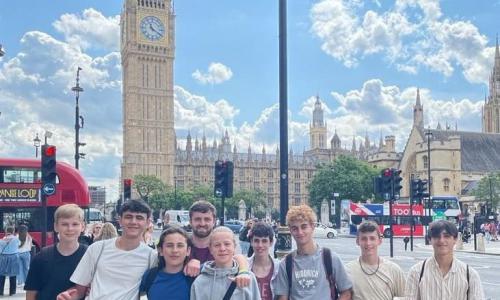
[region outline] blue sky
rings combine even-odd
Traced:
[[[317,0],[288,1],[289,136],[291,149],[296,153],[309,146],[308,129],[315,95],[323,100],[330,139],[336,129],[344,145],[350,148],[353,135],[360,142],[367,133],[372,142],[378,142],[380,134],[396,136],[398,149],[402,151],[411,127],[416,88],[420,88],[426,127],[457,123],[460,130],[480,131],[481,110],[493,61],[496,34],[500,29],[500,1],[432,0],[363,1]],[[107,185],[111,200],[116,196],[122,147],[121,72],[119,46],[119,17],[123,1],[10,1],[3,3],[0,13],[0,42],[7,53],[0,61],[0,155],[26,157],[35,155],[32,140],[36,132],[42,135],[46,129],[55,133],[52,142],[59,147],[59,158],[72,162],[74,131],[74,96],[69,89],[75,84],[76,66],[82,67],[81,85],[85,90],[81,96],[81,112],[87,121],[80,137],[86,144],[87,159],[80,162],[82,172],[91,184]],[[200,139],[204,131],[210,141],[218,138],[226,128],[239,151],[246,152],[249,143],[258,154],[264,146],[268,152],[273,152],[278,144],[278,1],[187,0],[175,2],[176,19],[175,98],[175,124],[180,146],[188,131]]]

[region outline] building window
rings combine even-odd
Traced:
[[[259,172],[260,174],[259,169],[254,169],[254,176],[255,178],[259,178]]]
[[[294,197],[294,205],[300,205],[301,203],[300,197]]]
[[[446,177],[443,181],[443,190],[446,192],[450,191],[449,190],[450,180],[447,178]]]
[[[268,184],[268,190],[267,188],[268,192],[269,193],[273,193],[274,191],[273,185],[272,184]]]
[[[294,173],[294,178],[296,179],[300,179],[300,170],[295,170]]]
[[[238,173],[239,171],[239,177],[242,178],[244,177],[244,169],[242,168],[243,169],[239,169]]]
[[[311,170],[307,171],[307,178],[310,179],[313,177],[313,171],[309,171]]]
[[[295,183],[294,187],[295,189],[294,188],[295,193],[300,193],[300,183]]]
[[[422,161],[423,159],[423,167],[424,169],[428,169],[428,158],[427,156],[423,156]]]
[[[177,176],[184,176],[184,167],[180,166],[181,167],[177,167]]]
[[[255,181],[253,185],[254,190],[259,190],[260,189],[260,185],[259,182]]]
[[[271,169],[269,169],[268,172],[268,178],[273,178],[274,176],[274,171]]]

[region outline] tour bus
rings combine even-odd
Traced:
[[[383,233],[384,237],[390,237],[389,214],[389,203],[371,204],[350,202],[350,220],[351,218],[350,234],[356,235],[358,225],[364,220],[371,220],[379,224],[380,231]],[[410,212],[410,204],[398,204],[394,203],[392,208],[393,212],[393,232],[396,237],[410,236],[411,232],[411,215],[413,215],[414,225],[413,235],[422,237],[424,233],[423,226],[421,220],[421,216],[423,216],[423,205],[413,205],[412,214]]]
[[[33,239],[36,248],[39,249],[41,245],[42,221],[41,198],[41,159],[0,158],[0,237],[2,237],[7,226],[13,225],[17,228],[20,224],[24,224],[28,226],[28,230]],[[62,162],[57,162],[56,169],[57,174],[56,181],[56,194],[47,197],[47,245],[53,244],[54,240],[53,226],[54,220],[54,213],[56,208],[64,204],[73,203],[83,208],[88,208],[90,201],[88,186],[85,180],[81,175],[78,170],[69,164]]]
[[[356,234],[358,225],[364,220],[372,220],[378,223],[385,237],[390,237],[389,220],[389,203],[379,204],[370,204],[349,202],[350,207],[349,211],[350,215],[350,234]],[[432,196],[429,222],[441,219],[452,221],[456,225],[461,214],[458,197],[454,196]],[[410,203],[393,203],[393,226],[394,236],[410,236],[410,231],[411,218],[410,211]],[[414,236],[424,236],[423,216],[429,216],[429,206],[424,207],[423,205],[417,204],[413,206]],[[423,203],[428,204],[425,199]]]

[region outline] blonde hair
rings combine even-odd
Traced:
[[[212,230],[212,231],[209,237],[209,244],[211,245],[214,234],[219,233],[229,233],[231,234],[233,243],[236,248],[236,242],[233,231],[229,228],[225,226],[219,226]]]
[[[98,235],[95,239],[95,241],[102,240],[111,239],[118,236],[117,230],[113,224],[109,222],[105,222],[107,223],[104,223],[101,229],[99,236]]]
[[[287,224],[291,224],[289,223],[294,222],[300,221],[299,222],[305,221],[311,224],[316,223],[317,219],[316,213],[312,210],[312,208],[307,205],[300,205],[298,206],[292,206],[288,211],[286,216],[286,220]]]
[[[84,219],[84,212],[78,205],[74,204],[66,204],[57,208],[54,214],[54,223],[58,223],[59,219],[66,218],[78,217],[83,223]]]

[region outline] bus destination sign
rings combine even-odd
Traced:
[[[0,188],[0,202],[35,202],[39,201],[39,189],[35,188]]]

